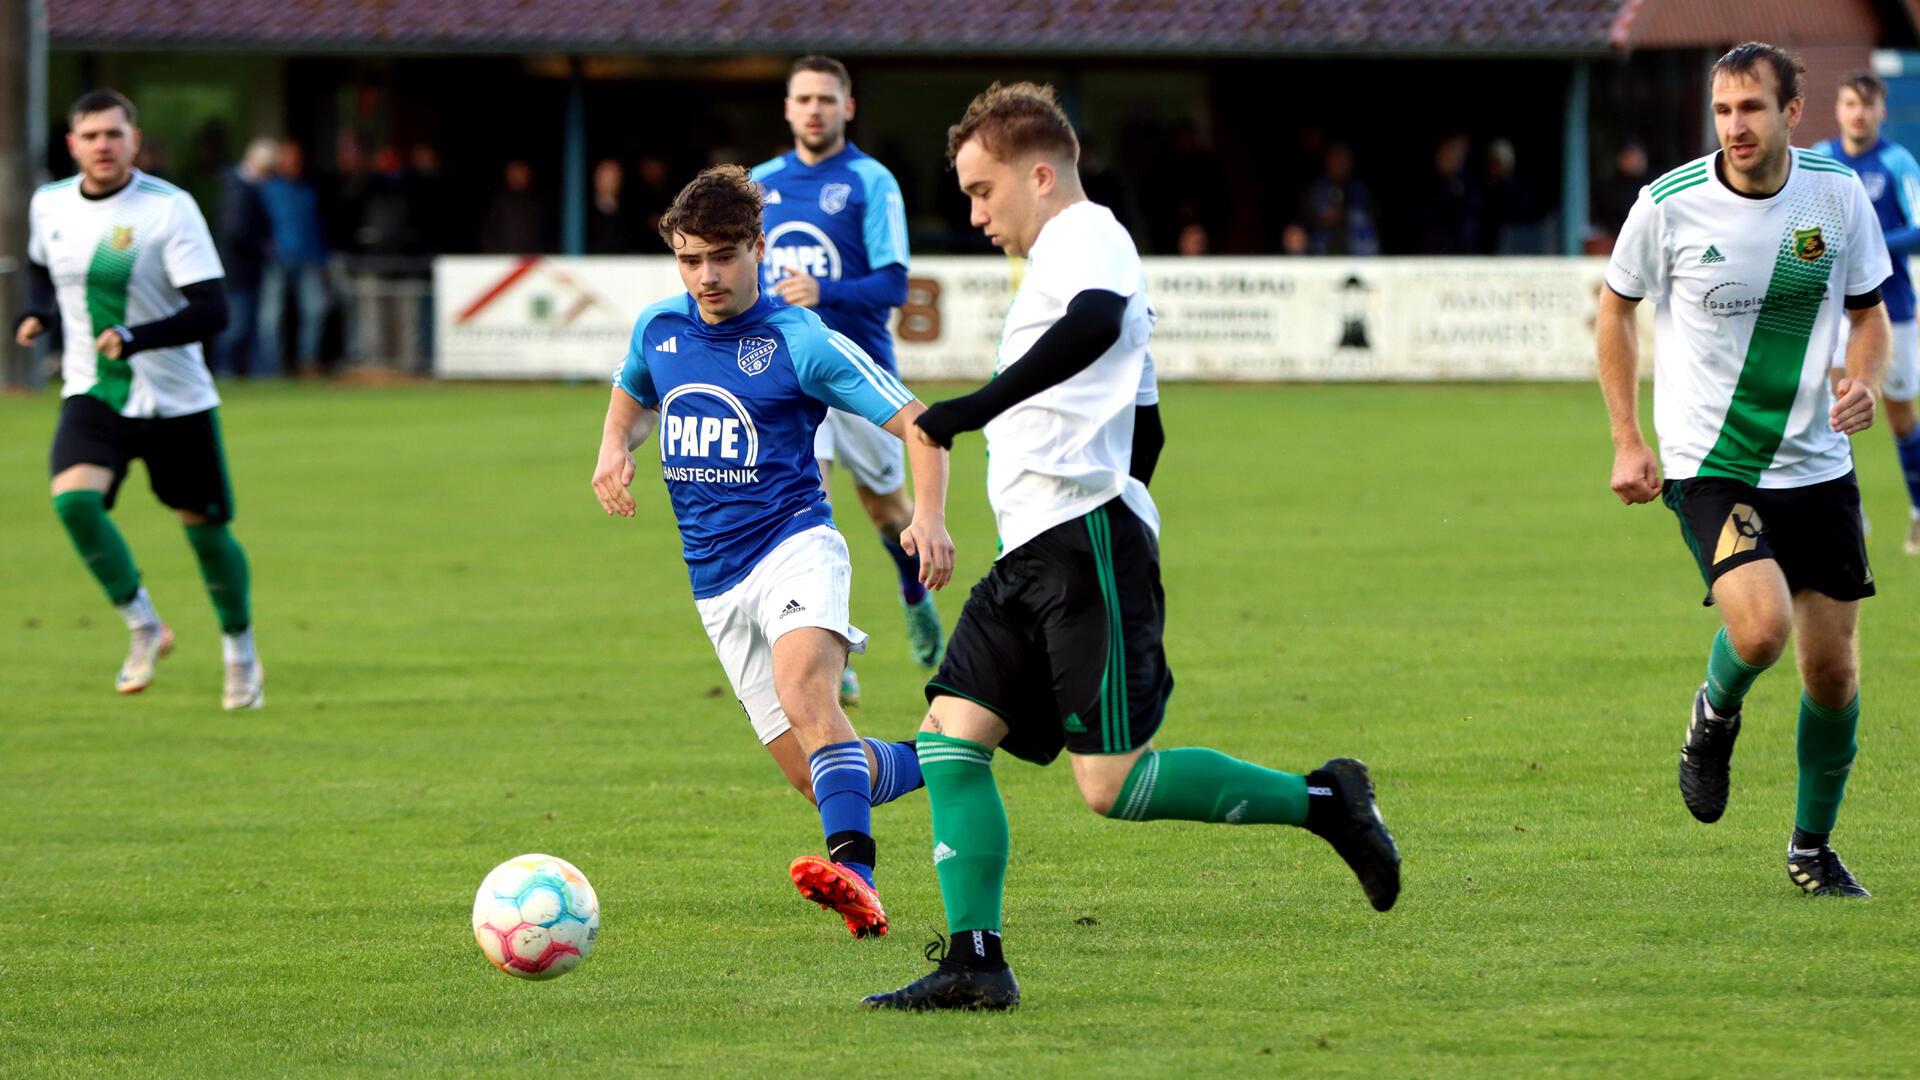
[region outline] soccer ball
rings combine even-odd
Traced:
[[[475,898],[472,921],[476,940],[490,962],[512,976],[532,980],[552,979],[570,972],[586,958],[596,939],[600,921],[598,899],[591,885],[576,867],[561,858],[538,853],[518,856],[494,868],[481,883]]]

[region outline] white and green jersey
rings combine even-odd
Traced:
[[[1606,274],[1607,286],[1622,297],[1655,299],[1655,420],[1664,474],[1671,479],[1718,475],[1763,488],[1802,487],[1843,476],[1852,466],[1849,440],[1830,428],[1829,359],[1846,318],[1844,298],[1869,295],[1890,276],[1891,266],[1875,211],[1857,175],[1833,159],[1795,147],[1786,184],[1770,198],[1747,197],[1732,190],[1721,177],[1718,152],[1673,170],[1642,189],[1616,243]]]
[[[1157,535],[1160,517],[1146,487],[1130,475],[1135,408],[1159,400],[1148,348],[1154,318],[1142,265],[1131,237],[1105,206],[1081,200],[1063,209],[1043,225],[1029,251],[1023,279],[1010,308],[998,351],[996,375],[1019,362],[1083,291],[1102,290],[1127,298],[1120,337],[1086,369],[1006,410],[986,425],[989,500],[996,515],[1004,555],[1053,527],[1087,514],[1117,496]]]
[[[100,332],[115,326],[131,327],[171,316],[186,306],[179,287],[225,276],[204,218],[191,196],[173,185],[135,170],[128,185],[109,197],[94,199],[83,196],[78,175],[43,186],[32,196],[29,212],[29,259],[49,268],[56,287],[64,334],[63,397],[90,394],[129,417],[182,416],[211,409],[220,403],[199,344],[151,349],[116,361],[97,354],[92,346]]]

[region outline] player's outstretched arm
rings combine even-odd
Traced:
[[[1851,435],[1869,428],[1873,421],[1876,402],[1890,357],[1891,327],[1884,302],[1877,302],[1862,308],[1847,307],[1846,313],[1851,325],[1846,354],[1846,375],[1836,385],[1836,399],[1830,413],[1832,430],[1845,435]]]
[[[1077,294],[1054,324],[1017,361],[984,386],[967,395],[935,403],[918,423],[936,444],[950,448],[957,434],[982,428],[995,417],[1015,405],[1069,379],[1094,363],[1112,347],[1122,333],[1128,298],[1106,290],[1089,289]]]
[[[1599,380],[1608,412],[1615,453],[1610,487],[1625,505],[1649,502],[1659,494],[1661,486],[1657,462],[1639,427],[1638,332],[1636,320],[1637,300],[1624,297],[1605,284],[1600,290],[1596,327]]]
[[[611,391],[611,398],[603,429],[603,435],[592,483],[597,498],[607,514],[634,517],[635,504],[628,490],[636,472],[632,450],[642,444],[654,428],[659,416],[658,410],[643,406],[623,389],[616,387]]]
[[[901,439],[905,445],[914,487],[914,513],[912,521],[898,539],[904,551],[920,559],[920,582],[929,589],[940,590],[951,580],[954,563],[954,546],[945,526],[949,463],[947,450],[933,443],[914,423],[926,410],[926,405],[913,398],[883,425],[883,429]]]

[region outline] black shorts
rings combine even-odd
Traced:
[[[50,476],[76,465],[94,465],[109,469],[114,476],[105,501],[111,509],[132,460],[141,459],[146,463],[151,489],[160,502],[171,508],[199,514],[218,524],[233,519],[234,507],[216,409],[177,417],[159,418],[127,418],[97,398],[82,394],[65,398],[50,452]]]
[[[1750,562],[1769,558],[1778,562],[1792,592],[1810,589],[1838,600],[1853,601],[1876,594],[1865,546],[1859,490],[1854,473],[1806,487],[1767,489],[1720,477],[1697,477],[1665,483],[1662,498],[1679,518],[1682,535],[1709,588],[1704,604],[1712,604],[1712,585],[1722,574]]]
[[[942,667],[926,689],[929,702],[940,695],[959,695],[995,712],[1010,728],[1001,746],[1014,756],[1043,765],[1053,760],[1063,748],[1079,754],[1121,754],[1143,746],[1160,726],[1174,683],[1163,652],[1164,605],[1156,538],[1119,498],[1085,515],[1048,530],[1001,558],[971,592],[948,643]]]

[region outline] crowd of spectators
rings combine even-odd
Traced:
[[[260,138],[220,177],[217,205],[207,207],[227,267],[232,318],[211,359],[220,374],[313,374],[328,351],[328,320],[337,303],[337,255],[353,256],[360,268],[401,267],[418,275],[431,255],[449,253],[532,255],[562,251],[562,200],[556,183],[531,156],[495,162],[490,184],[474,184],[444,168],[432,144],[367,151],[351,140],[341,142],[329,167],[310,175],[305,148],[296,140]],[[1507,138],[1476,142],[1465,133],[1449,133],[1433,144],[1424,169],[1371,172],[1354,143],[1316,135],[1302,147],[1305,181],[1276,198],[1264,189],[1258,202],[1266,218],[1249,231],[1244,213],[1236,218],[1234,176],[1192,124],[1180,123],[1158,133],[1158,150],[1145,167],[1118,170],[1092,138],[1083,147],[1082,174],[1090,197],[1113,208],[1148,254],[1200,255],[1257,252],[1327,256],[1512,254],[1552,251],[1550,201],[1541,197]],[[586,180],[584,250],[593,256],[656,252],[657,222],[677,189],[675,166],[662,156],[644,155],[630,161],[609,157],[591,163]],[[1621,148],[1613,175],[1595,184],[1595,241],[1604,245],[1644,180],[1646,153],[1633,143]],[[916,218],[927,226],[915,250],[969,250],[963,199]],[[916,182],[913,161],[890,162],[906,184]],[[1266,238],[1250,247],[1248,232]]]

